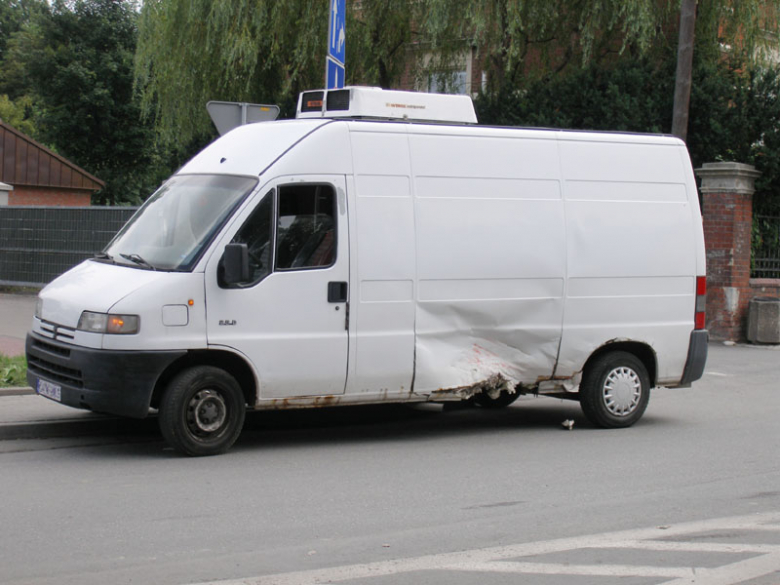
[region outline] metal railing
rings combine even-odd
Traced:
[[[103,249],[110,240],[138,208],[124,207],[47,207],[3,206],[0,210],[0,285],[25,286],[43,286],[64,272]]]
[[[754,215],[753,220],[751,278],[780,278],[780,216],[772,215]]]

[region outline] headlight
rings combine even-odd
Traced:
[[[99,313],[84,311],[81,316],[78,323],[77,329],[81,331],[112,334],[133,334],[138,333],[140,321],[139,316],[135,315],[123,315]]]
[[[42,313],[43,299],[39,296],[38,296],[36,301],[35,308],[34,317],[40,320],[42,317]]]

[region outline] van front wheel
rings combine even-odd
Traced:
[[[626,352],[614,351],[596,358],[585,370],[579,390],[581,407],[585,415],[591,423],[604,428],[621,428],[631,426],[641,418],[648,404],[650,392],[649,376],[643,363],[634,355]]]
[[[245,416],[246,404],[241,388],[233,377],[223,370],[210,366],[197,366],[181,372],[170,382],[161,400],[158,420],[161,432],[166,441],[178,452],[192,456],[203,456],[224,453],[233,445],[241,431]]]

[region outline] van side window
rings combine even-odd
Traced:
[[[331,266],[334,262],[336,253],[335,207],[336,201],[334,188],[328,185],[290,185],[279,188],[279,201],[276,221],[277,237],[275,269],[280,270],[288,270]]]
[[[270,190],[264,197],[230,243],[246,243],[248,250],[250,273],[250,279],[247,285],[254,285],[269,274],[271,270],[272,236],[272,225],[274,191]]]

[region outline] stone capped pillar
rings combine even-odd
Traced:
[[[707,326],[713,339],[737,340],[744,339],[747,310],[751,297],[750,280],[752,217],[752,201],[755,190],[754,183],[760,173],[751,165],[729,162],[705,164],[695,172],[702,179],[701,190],[703,201],[703,216],[707,263]]]

